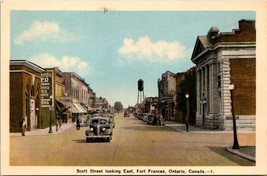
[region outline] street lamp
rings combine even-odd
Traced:
[[[236,124],[235,111],[234,113],[233,95],[234,86],[233,84],[229,86],[230,91],[231,95],[231,104],[232,108],[233,124],[234,140],[234,142],[232,148],[233,149],[240,149],[240,147],[238,142],[237,133]]]
[[[186,130],[188,133],[189,129],[189,95],[187,92],[185,96],[186,98],[187,109],[186,118]]]

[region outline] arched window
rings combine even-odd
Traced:
[[[30,89],[29,82],[26,86],[25,93],[25,110],[27,118],[26,121],[27,119],[27,127],[30,127]]]

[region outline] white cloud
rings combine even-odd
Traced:
[[[84,77],[90,75],[92,71],[92,69],[89,64],[78,57],[68,56],[64,56],[60,59],[58,59],[54,56],[48,53],[42,53],[34,56],[30,59],[30,61],[44,68],[60,67],[59,68],[60,70],[64,72],[74,72],[78,74],[79,76]]]
[[[188,55],[190,51],[178,41],[173,41],[171,42],[160,40],[153,42],[151,40],[148,36],[142,36],[144,37],[140,37],[137,41],[135,41],[131,38],[125,38],[121,47],[118,51],[121,55],[126,56],[125,58],[128,59],[133,60],[131,59],[147,60],[153,62],[164,62],[164,61],[168,62],[184,58]]]
[[[24,44],[25,42],[34,41],[38,41],[36,40],[43,41],[57,41],[64,42],[78,40],[78,38],[76,35],[61,28],[60,27],[57,23],[46,21],[40,22],[42,21],[35,21],[30,25],[28,29],[22,32],[15,37],[14,42],[15,44],[20,45]]]

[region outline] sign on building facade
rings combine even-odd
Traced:
[[[41,107],[50,107],[50,99],[52,95],[52,73],[50,72],[46,72],[41,74],[41,89],[40,87],[41,93]]]

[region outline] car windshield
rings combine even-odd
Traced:
[[[107,123],[107,121],[103,119],[101,119],[100,121],[100,125],[101,124],[103,125]]]
[[[94,125],[98,124],[98,119],[94,119],[96,120],[92,120],[92,124]]]
[[[104,125],[108,123],[109,122],[105,119],[93,119],[91,122],[91,124],[95,125],[99,124]]]

